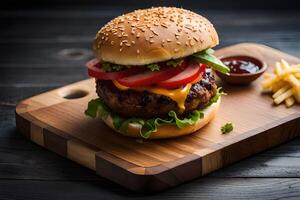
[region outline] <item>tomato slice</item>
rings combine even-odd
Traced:
[[[100,63],[98,59],[96,58],[95,58],[91,60],[86,63],[87,68],[88,67],[95,66],[100,68]]]
[[[89,61],[86,65],[88,69],[88,75],[97,79],[106,80],[116,80],[125,77],[142,72],[145,70],[141,67],[132,67],[132,68],[117,72],[104,72],[101,68],[101,63],[96,59],[92,59],[94,60]]]
[[[193,81],[198,78],[202,74],[200,74],[203,70],[204,66],[203,68],[202,65],[190,63],[188,67],[183,71],[175,76],[174,76],[167,80],[158,83],[158,86],[170,89],[173,88],[179,87],[180,86],[185,85]]]
[[[201,67],[200,71],[200,75],[203,77],[207,76],[206,75],[206,70],[208,66],[205,64],[200,64],[200,69]]]
[[[116,80],[121,84],[128,87],[141,87],[159,83],[172,77],[175,76],[185,70],[187,66],[185,61],[182,65],[175,68],[173,67],[165,67],[159,71],[145,71],[141,73],[131,76],[126,77],[121,79]]]

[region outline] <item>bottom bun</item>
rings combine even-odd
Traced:
[[[183,128],[179,128],[175,125],[165,125],[159,126],[156,132],[152,133],[148,139],[160,139],[177,137],[190,134],[200,129],[207,124],[213,119],[217,112],[219,108],[221,100],[221,98],[219,98],[217,102],[211,105],[203,110],[204,116],[204,117],[200,119],[193,125],[189,125]],[[102,119],[108,126],[117,132],[121,133],[123,135],[136,138],[144,138],[140,135],[140,131],[142,127],[140,124],[129,124],[128,129],[126,133],[122,132],[119,131],[114,128],[112,119],[109,115],[108,117]]]

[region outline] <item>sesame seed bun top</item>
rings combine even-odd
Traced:
[[[155,8],[145,9],[135,11],[118,17],[112,20],[99,30],[95,38],[94,45],[95,56],[100,60],[122,65],[143,65],[184,57],[205,49],[216,46],[219,42],[217,33],[212,24],[205,18],[193,12],[184,9],[171,7],[159,7]]]

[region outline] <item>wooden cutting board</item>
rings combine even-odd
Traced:
[[[96,97],[94,80],[90,79],[82,81],[26,99],[18,104],[16,110],[16,120],[17,126],[24,136],[36,143],[44,147],[95,171],[100,175],[124,186],[129,189],[137,191],[156,191],[165,189],[206,174],[246,157],[294,138],[300,134],[300,105],[288,109],[283,105],[273,107],[271,97],[267,95],[262,95],[259,86],[261,78],[253,84],[248,86],[238,87],[220,84],[229,95],[223,96],[219,112],[215,119],[204,128],[191,135],[173,139],[151,141],[147,140],[141,143],[134,139],[125,137],[114,132],[98,119],[92,119],[84,115],[88,101]],[[257,44],[244,43],[217,50],[216,56],[241,55],[249,55],[264,60],[269,66],[269,70],[273,69],[274,62],[283,58],[292,64],[300,63],[300,59],[263,45]],[[233,122],[235,126],[233,132],[225,135],[221,134],[220,127],[227,122]]]

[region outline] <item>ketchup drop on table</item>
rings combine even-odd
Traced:
[[[240,60],[235,59],[231,59],[229,60],[224,60],[223,63],[230,68],[230,73],[234,73],[239,74],[248,73],[252,74],[258,72],[260,68],[257,65],[250,61]]]

